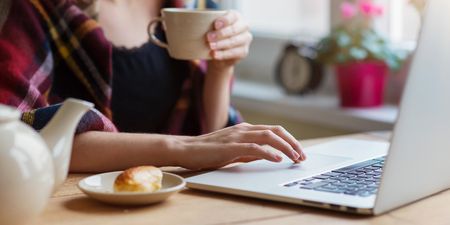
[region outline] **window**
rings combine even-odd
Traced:
[[[329,29],[329,0],[285,0],[281,1],[265,0],[223,0],[222,2],[226,7],[233,8],[241,12],[247,20],[255,33],[263,35],[269,35],[284,36],[291,37],[295,35],[305,35],[317,37],[325,35]]]
[[[418,38],[421,22],[421,17],[419,12],[410,4],[410,0],[380,0],[379,2],[385,5],[386,11],[385,17],[381,20],[385,23],[377,27],[380,31],[386,34],[394,43],[407,42],[415,42]]]
[[[221,0],[222,6],[228,9],[234,9],[240,11],[250,24],[255,37],[248,59],[243,60],[237,68],[236,73],[240,79],[255,81],[266,83],[273,83],[276,64],[281,52],[287,42],[292,39],[299,40],[317,40],[327,34],[333,25],[340,23],[340,4],[345,0],[284,0],[280,1],[268,0]],[[384,5],[385,9],[384,16],[376,21],[375,28],[381,32],[398,46],[409,50],[413,50],[415,46],[415,42],[418,36],[420,24],[420,15],[413,6],[409,5],[409,0],[373,0]]]
[[[339,23],[339,5],[342,0],[285,0],[281,1],[265,0],[222,0],[222,3],[227,7],[233,8],[241,12],[248,21],[253,30],[256,34],[284,36],[291,37],[295,36],[322,37],[330,30],[330,24]],[[410,0],[374,0],[384,6],[385,10],[384,16],[377,21],[375,27],[396,43],[416,41],[418,35],[420,24],[420,15],[414,7],[410,4]]]

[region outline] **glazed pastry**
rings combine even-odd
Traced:
[[[114,192],[155,192],[159,190],[162,185],[162,174],[161,170],[155,167],[151,166],[140,166],[138,167],[134,167],[126,170],[119,175],[116,179],[114,183]]]

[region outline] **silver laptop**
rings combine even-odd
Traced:
[[[223,169],[192,177],[187,179],[188,187],[198,189],[259,198],[362,214],[380,214],[449,188],[450,184],[450,26],[450,0],[430,0],[428,6],[419,44],[412,66],[400,108],[400,114],[395,127],[391,143],[374,142],[344,139],[314,146],[305,150],[309,158],[305,163],[293,164],[287,158],[278,164],[265,161],[259,161]]]

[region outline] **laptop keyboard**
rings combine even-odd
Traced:
[[[303,189],[349,195],[364,197],[367,197],[376,194],[381,179],[382,169],[384,165],[385,157],[382,157],[374,159],[355,164],[325,173],[319,175],[289,183],[284,185],[286,187],[297,187]]]

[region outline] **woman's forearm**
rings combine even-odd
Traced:
[[[86,132],[75,137],[70,168],[70,172],[96,172],[122,170],[131,167],[141,165],[167,166],[176,164],[175,158],[176,154],[174,151],[178,143],[184,137],[162,135],[144,134],[112,133],[104,132]]]
[[[228,120],[228,113],[230,102],[230,81],[233,75],[234,67],[230,66],[225,68],[221,67],[217,67],[210,63],[208,67],[208,71],[206,75],[203,94],[204,108],[205,115],[206,119],[206,133],[211,132],[223,128],[226,124]]]
[[[262,159],[278,162],[282,160],[281,152],[297,163],[305,159],[298,141],[284,129],[278,126],[254,125],[242,123],[237,125],[204,135],[198,136],[181,136],[146,134],[112,133],[91,131],[75,136],[71,163],[69,172],[102,172],[123,170],[131,167],[144,165],[163,166],[178,166],[193,170],[219,168],[235,162],[247,162]],[[273,151],[263,147],[265,144],[279,150],[279,152]]]

